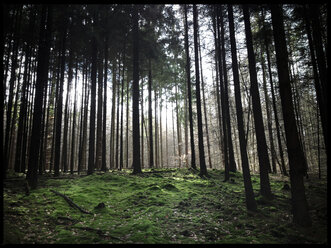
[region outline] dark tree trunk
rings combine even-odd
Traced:
[[[194,137],[193,123],[192,102],[192,93],[191,86],[190,65],[189,47],[188,38],[188,32],[187,11],[187,6],[185,3],[184,7],[185,21],[185,42],[186,62],[186,68],[187,84],[187,88],[189,116],[190,137],[191,153],[191,167],[196,170],[197,169],[196,164],[195,154]]]
[[[123,56],[123,64],[122,75],[121,92],[121,121],[120,119],[121,124],[120,137],[120,168],[118,169],[122,170],[123,166],[123,101],[124,89],[124,85],[125,67],[125,58],[126,54],[125,52],[126,46],[124,43]]]
[[[88,169],[87,174],[89,175],[93,173],[95,168],[95,120],[96,100],[97,68],[97,47],[96,34],[94,34],[92,38],[91,49],[92,53],[91,54],[92,58],[91,69],[91,90],[90,119],[90,123],[89,144],[89,150],[88,165]],[[94,14],[94,18],[95,17],[96,14]],[[96,22],[96,17],[95,19]]]
[[[148,91],[148,113],[149,131],[149,167],[152,168],[154,167],[153,147],[153,130],[152,111],[152,73],[151,64],[151,60],[149,57],[149,68]]]
[[[42,109],[43,93],[44,87],[47,83],[48,79],[48,67],[49,63],[50,47],[52,28],[52,7],[44,5],[41,10],[41,19],[38,58],[37,78],[36,83],[36,89],[34,105],[34,111],[32,129],[31,141],[29,153],[29,157],[27,177],[28,182],[31,188],[36,188],[38,181],[37,175],[40,140]],[[47,27],[45,31],[45,23]]]
[[[198,34],[198,28],[199,30],[197,19],[198,18],[197,13],[197,8],[195,4],[193,5],[194,35],[194,41],[195,59],[196,81],[196,90],[197,106],[198,128],[199,151],[200,169],[200,176],[207,175],[207,170],[205,162],[205,157],[203,139],[202,119],[201,106],[200,85],[200,78],[199,76],[200,72],[199,68],[198,49],[198,44],[197,40]]]
[[[27,38],[27,42],[24,48],[25,58],[24,66],[23,83],[22,88],[20,109],[19,116],[18,131],[17,135],[16,150],[15,171],[21,172],[22,166],[22,158],[26,155],[25,150],[23,152],[23,139],[25,127],[27,111],[27,99],[29,72],[29,67],[31,63],[32,47],[32,34],[34,29],[35,23],[35,18],[36,16],[34,8],[30,10],[29,25],[29,30]],[[3,108],[0,109],[3,111]],[[0,123],[3,125],[3,122]],[[3,142],[3,139],[0,140]],[[4,92],[3,90],[0,92]]]
[[[72,83],[73,73],[72,66],[73,68],[73,56],[72,47],[71,45],[70,49],[68,65],[68,73],[67,90],[65,108],[64,114],[65,112],[64,119],[63,137],[62,154],[62,164],[63,172],[67,172],[68,170],[68,144],[69,114],[69,108],[68,110],[69,104],[69,98],[71,83]]]
[[[278,117],[278,113],[276,105],[276,100],[274,88],[274,84],[272,75],[271,66],[270,56],[268,42],[267,36],[265,36],[265,47],[267,58],[268,71],[270,83],[272,98],[272,103],[275,121],[277,138],[278,143],[278,147],[281,160],[280,164],[280,168],[283,175],[287,176],[288,174],[286,169],[285,164],[283,149],[281,140],[280,125]]]
[[[259,160],[260,176],[260,191],[262,195],[270,199],[272,196],[269,179],[268,170],[270,166],[265,135],[260,98],[258,87],[256,68],[256,63],[253,45],[250,21],[250,17],[249,10],[247,5],[243,5],[244,21],[245,25],[246,41],[248,55],[250,78],[251,83],[250,92],[252,97],[253,113],[255,127],[255,131],[257,143],[258,156]]]
[[[220,51],[222,56],[222,61],[224,81],[224,89],[225,107],[226,119],[226,123],[227,129],[226,127],[228,143],[229,163],[229,169],[232,173],[237,171],[236,161],[235,163],[234,154],[232,136],[231,126],[230,119],[230,115],[228,91],[228,78],[227,74],[226,57],[225,50],[224,31],[223,10],[222,6],[220,6],[219,13],[220,22],[221,30],[220,37],[221,47]]]
[[[323,80],[324,79],[320,80],[320,76],[318,72],[318,70],[315,53],[313,40],[311,32],[310,18],[309,17],[307,6],[304,6],[304,11],[305,25],[306,31],[308,38],[310,52],[312,67],[313,67],[314,81],[315,88],[316,92],[318,105],[320,112],[322,127],[324,138],[324,142],[326,142],[327,136],[327,104],[326,99],[324,94],[323,96],[323,88],[321,84]],[[322,65],[323,67],[323,59],[321,63],[321,60],[319,63],[321,68]],[[315,31],[315,36],[319,35],[319,31]],[[323,50],[318,53],[319,54],[323,54]],[[315,19],[315,21],[315,25],[318,25],[318,21],[317,24]],[[319,39],[319,36],[315,38]],[[318,57],[317,53],[316,54]],[[322,71],[323,73],[323,68]]]
[[[225,68],[222,68],[222,64],[225,62],[221,60],[221,55],[220,38],[221,40],[219,28],[220,24],[220,11],[218,7],[216,14],[216,31],[218,38],[216,46],[217,50],[218,60],[218,64],[219,80],[217,83],[217,91],[220,91],[220,95],[221,101],[221,109],[219,110],[222,114],[222,116],[219,116],[220,120],[218,121],[222,122],[221,126],[223,130],[223,148],[224,160],[225,176],[224,181],[228,181],[230,176],[229,173],[229,162],[228,141],[228,136],[226,120],[227,118],[225,107],[226,107],[225,100],[225,92],[223,83],[223,79],[222,70]]]
[[[132,165],[133,169],[133,174],[142,173],[141,169],[140,160],[140,141],[139,118],[139,41],[138,10],[138,6],[134,4],[132,11],[133,11],[132,15],[133,27],[133,79],[132,92],[132,109],[133,113],[132,117],[133,139],[132,144],[133,142],[133,161]]]
[[[64,14],[65,16],[64,17],[62,31],[62,39],[61,37],[62,42],[61,61],[60,71],[61,73],[59,81],[59,90],[57,93],[56,117],[56,128],[55,133],[56,131],[55,144],[55,155],[54,170],[54,174],[55,176],[59,176],[60,163],[60,159],[61,135],[62,118],[63,86],[64,81],[65,61],[66,40],[67,26],[67,22],[68,22],[66,14]]]
[[[114,144],[115,138],[114,140],[115,134],[115,116],[116,90],[117,83],[116,82],[116,61],[114,61],[112,67],[112,76],[113,74],[112,81],[112,101],[111,120],[110,141],[110,168],[114,168],[114,160],[115,162],[114,150],[115,142]]]
[[[103,112],[103,126],[102,145],[102,162],[101,169],[102,171],[106,171],[107,170],[106,161],[106,125],[107,101],[107,80],[108,72],[107,74],[108,66],[108,36],[107,34],[104,43],[105,47],[104,48],[104,81],[103,85],[104,89],[104,93]]]
[[[74,104],[73,120],[72,129],[72,138],[71,151],[70,168],[70,172],[72,175],[74,170],[75,164],[75,159],[76,135],[76,101],[77,83],[78,66],[78,62],[76,65],[75,80],[75,87]]]
[[[299,139],[296,124],[293,106],[288,64],[288,57],[285,36],[282,10],[279,5],[271,4],[271,13],[273,30],[275,39],[274,38],[275,45],[277,66],[278,72],[280,93],[285,129],[289,160],[292,201],[293,222],[302,226],[311,226],[311,221],[307,202],[305,194],[305,189],[303,179],[305,163],[303,151],[299,145]]]
[[[103,97],[102,93],[103,91],[103,70],[102,55],[101,50],[100,48],[99,55],[99,59],[97,63],[98,65],[98,92],[97,113],[97,124],[96,145],[96,149],[95,168],[98,170],[102,169],[101,168],[102,160],[102,120],[103,114],[102,116],[103,108],[103,101],[102,103]]]
[[[250,173],[249,168],[249,164],[247,154],[243,121],[243,115],[241,97],[240,88],[238,67],[237,56],[236,52],[237,52],[235,36],[234,24],[233,15],[233,10],[231,5],[228,5],[228,14],[230,34],[231,49],[232,61],[232,66],[234,82],[235,94],[236,107],[237,113],[237,122],[239,134],[240,151],[241,155],[243,175],[244,179],[244,183],[246,199],[246,206],[248,210],[255,211],[257,210],[257,207],[252,186]]]
[[[19,43],[20,41],[19,36],[19,32],[21,24],[22,10],[22,5],[19,5],[17,12],[15,23],[13,39],[13,47],[11,59],[11,73],[9,83],[9,96],[7,105],[6,122],[4,150],[4,171],[6,174],[6,170],[9,168],[10,148],[10,135],[12,128],[13,128],[11,124],[12,118],[12,112],[14,93],[14,88],[17,75],[16,71],[18,66],[18,61]],[[3,82],[6,84],[6,81]],[[8,56],[9,58],[9,53]],[[7,71],[6,74],[7,76]]]

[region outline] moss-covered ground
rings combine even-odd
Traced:
[[[326,179],[320,180],[312,175],[309,179],[305,179],[306,191],[313,224],[309,229],[293,225],[292,220],[289,190],[284,189],[284,185],[289,183],[289,178],[270,176],[272,190],[275,196],[273,200],[268,201],[259,196],[259,175],[251,175],[259,211],[253,213],[246,210],[242,175],[238,172],[233,174],[230,182],[223,182],[224,172],[217,170],[209,170],[210,178],[200,178],[197,173],[186,169],[162,169],[155,171],[147,170],[141,175],[132,175],[131,171],[97,172],[91,175],[63,175],[59,178],[54,178],[50,175],[39,176],[39,188],[30,191],[29,195],[25,194],[24,186],[25,180],[23,175],[9,178],[4,181],[3,201],[4,213],[4,244],[36,243],[49,244],[67,243],[72,244],[91,243],[152,243],[193,243],[271,243],[276,244],[299,243],[327,243],[327,208]],[[55,190],[65,195],[82,208],[92,213],[86,214],[71,206],[60,196],[50,191]]]

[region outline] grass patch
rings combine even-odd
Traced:
[[[270,175],[270,182],[275,198],[269,201],[259,195],[259,175],[252,175],[252,181],[258,207],[258,211],[254,213],[246,212],[245,195],[242,176],[239,172],[231,173],[231,181],[223,183],[224,171],[209,170],[210,178],[200,178],[197,173],[186,169],[166,169],[152,170],[148,169],[141,176],[133,176],[130,171],[118,171],[103,173],[96,172],[91,175],[61,175],[61,179],[55,179],[49,175],[39,177],[39,187],[26,196],[24,190],[24,175],[15,175],[15,180],[10,178],[4,181],[4,244],[32,244],[36,243],[55,244],[65,243],[88,244],[135,243],[152,244],[157,243],[176,244],[185,243],[189,244],[202,243],[220,244],[225,243],[250,243],[254,244],[269,243],[285,244],[290,243],[326,243],[327,218],[326,201],[326,181],[315,178],[305,179],[307,197],[313,224],[311,228],[304,229],[294,226],[292,222],[290,199],[290,192],[282,189],[285,183],[289,184],[288,179]],[[85,214],[72,207],[61,197],[51,192],[51,188],[69,197],[73,202],[92,214]]]

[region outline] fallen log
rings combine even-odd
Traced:
[[[62,197],[67,201],[70,206],[77,209],[81,212],[87,214],[91,214],[93,213],[89,212],[88,211],[83,209],[72,201],[70,198],[65,195],[60,193],[56,191],[51,189],[50,191]]]

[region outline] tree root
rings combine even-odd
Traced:
[[[91,214],[93,213],[89,212],[88,211],[83,209],[72,201],[70,198],[65,195],[60,193],[56,191],[51,189],[50,191],[62,197],[67,201],[70,206],[77,209],[81,212],[87,214]]]

